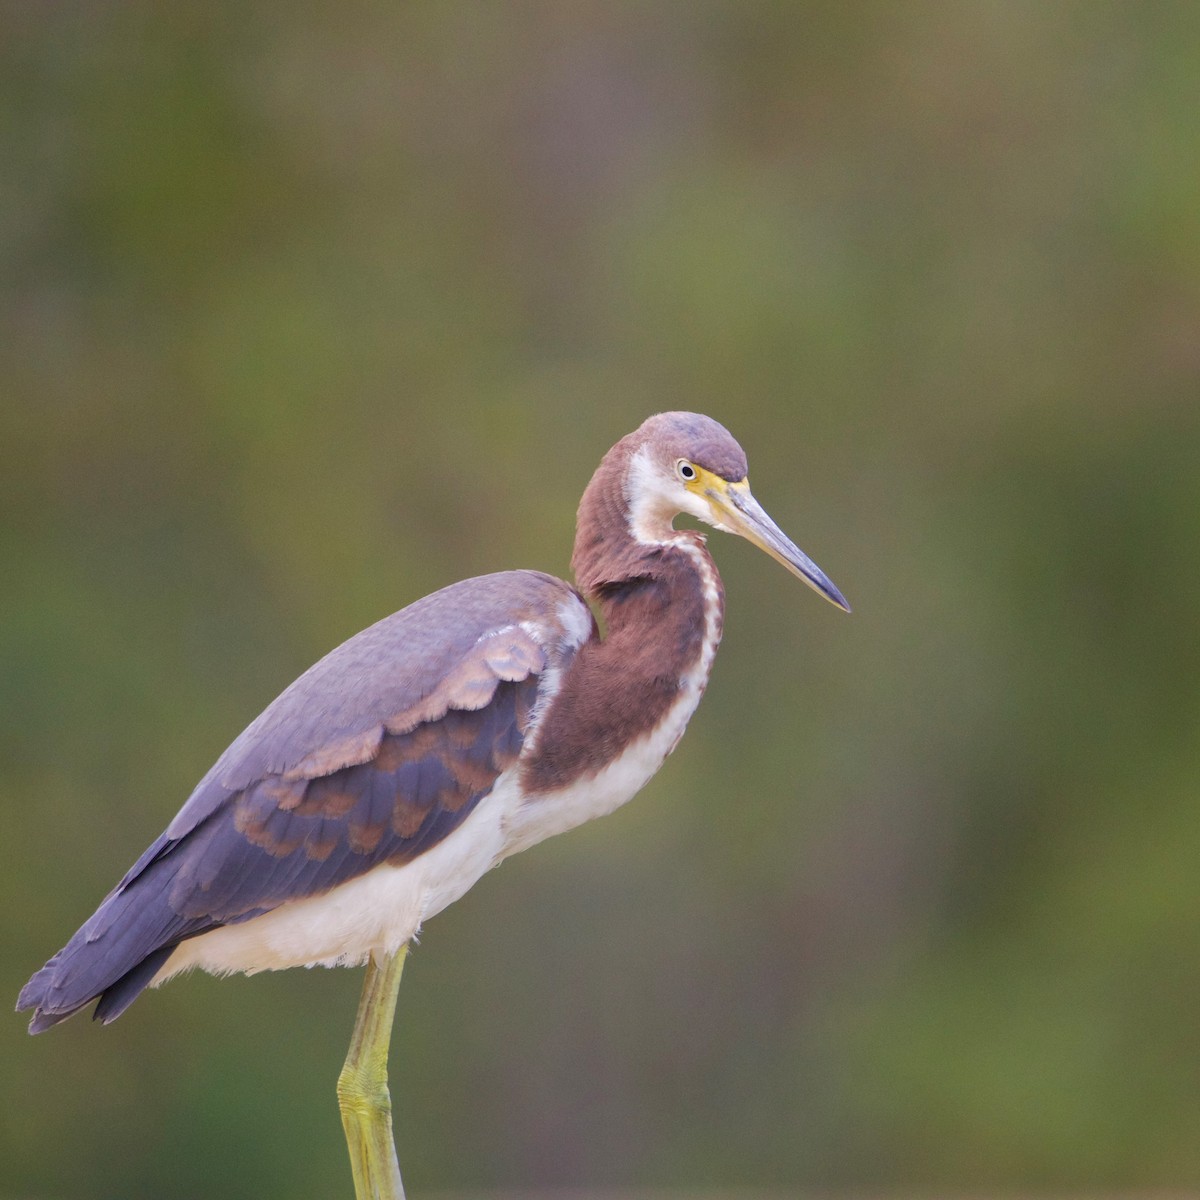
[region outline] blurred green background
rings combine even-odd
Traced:
[[[53,4],[25,0],[0,13],[0,807],[0,995],[8,997],[83,920],[247,720],[318,655],[369,622],[458,577],[519,565],[566,573],[577,497],[604,449],[656,409],[690,407],[722,419],[748,450],[757,497],[845,591],[856,611],[845,619],[744,543],[713,536],[728,588],[727,634],[708,695],[678,753],[635,804],[512,862],[433,923],[407,971],[392,1059],[400,1157],[410,1192],[564,1186],[847,1191],[1161,1189],[1200,1183],[1200,638],[1200,10],[1195,3],[547,3],[513,5]],[[54,1197],[322,1196],[350,1191],[333,1089],[354,1014],[359,973],[316,971],[171,984],[104,1031],[81,1018],[37,1041],[10,1015],[0,1045],[0,1195]]]

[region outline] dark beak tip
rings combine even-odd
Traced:
[[[852,612],[851,607],[835,584],[823,573],[819,573],[819,579],[809,579],[815,589],[826,599],[837,608],[848,614]]]

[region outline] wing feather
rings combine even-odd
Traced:
[[[359,634],[317,663],[274,701],[221,756],[165,831],[144,853],[84,926],[25,986],[17,1007],[37,1009],[30,1030],[45,1029],[102,995],[96,1014],[107,1021],[120,1013],[148,983],[174,945],[222,925],[249,920],[291,900],[321,894],[382,864],[407,863],[442,840],[460,824],[518,757],[537,705],[540,678],[549,666],[564,667],[579,645],[560,615],[568,611],[574,630],[591,618],[578,595],[563,582],[535,572],[512,572],[466,581],[428,597]]]

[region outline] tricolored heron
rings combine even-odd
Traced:
[[[364,987],[338,1095],[359,1198],[403,1196],[391,1129],[387,1052],[406,947],[424,921],[462,896],[486,871],[520,850],[616,809],[640,790],[674,749],[705,688],[722,629],[724,588],[701,533],[672,527],[681,512],[750,540],[840,608],[850,609],[830,579],[786,537],[750,494],[745,454],[723,426],[703,415],[672,411],[651,417],[605,455],[580,501],[572,565],[579,589],[535,571],[510,571],[466,580],[428,596],[351,638],[299,677],[227,748],[175,817],[78,931],[21,990],[17,1009],[34,1009],[30,1032],[43,1032],[98,998],[94,1018],[110,1023],[145,989],[194,966],[220,974],[310,965],[367,965]],[[602,615],[607,632],[601,637],[589,600]]]

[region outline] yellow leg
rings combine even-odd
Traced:
[[[388,1053],[398,991],[407,950],[407,944],[381,963],[369,958],[350,1047],[337,1084],[338,1101],[350,1156],[357,1200],[405,1200],[392,1132],[391,1103],[387,1079]]]

